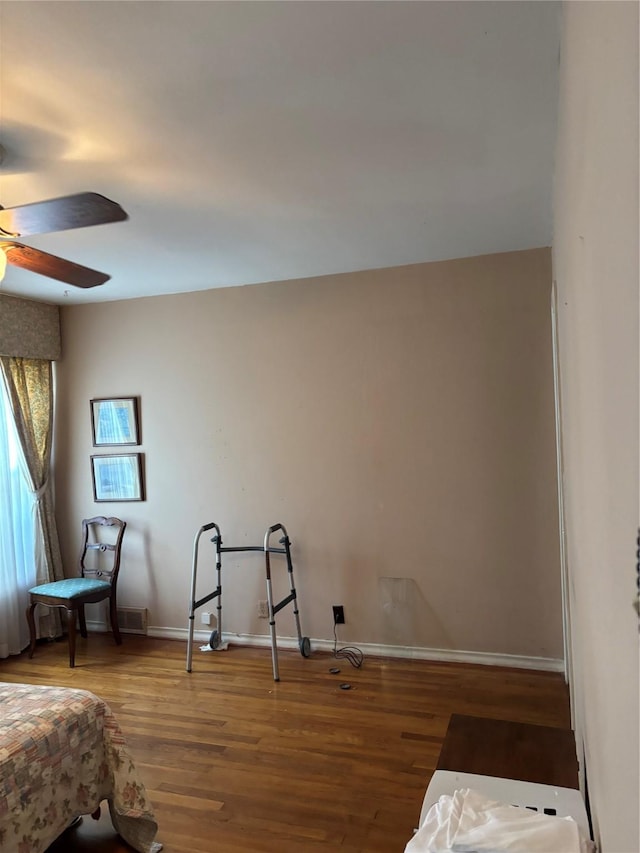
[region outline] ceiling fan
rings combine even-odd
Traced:
[[[103,284],[110,279],[109,275],[16,242],[16,238],[126,220],[129,216],[117,203],[97,193],[85,192],[6,209],[0,207],[0,282],[3,277],[7,263],[77,287],[90,288]]]

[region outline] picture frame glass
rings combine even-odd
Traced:
[[[95,455],[91,457],[94,497],[95,502],[108,501],[140,501],[144,500],[142,473],[141,454],[134,454],[112,455]]]
[[[115,398],[111,399],[91,399],[92,438],[94,446],[113,445],[139,445],[139,431],[136,398]]]

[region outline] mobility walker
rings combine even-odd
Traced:
[[[291,544],[285,526],[277,523],[267,529],[262,546],[224,547],[219,526],[215,523],[204,524],[198,531],[194,541],[190,600],[189,605],[189,627],[186,668],[187,673],[192,671],[192,659],[195,610],[217,597],[217,641],[222,644],[222,587],[221,578],[222,554],[226,553],[251,551],[264,553],[265,559],[268,614],[271,638],[273,673],[274,681],[279,681],[279,676],[275,622],[275,615],[292,601],[300,652],[305,658],[310,656],[310,642],[308,637],[302,636],[293,575],[293,568],[290,549]],[[196,592],[197,570],[200,536],[211,529],[216,531],[211,540],[216,550],[216,587],[214,591],[196,601]],[[290,594],[277,604],[273,603],[271,575],[271,554],[284,555],[286,559],[290,590]],[[271,535],[281,530],[283,534],[279,541],[280,548],[269,545]]]

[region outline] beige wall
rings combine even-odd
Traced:
[[[340,641],[428,647],[556,658],[562,657],[549,307],[550,251],[546,249],[439,263],[154,298],[63,308],[63,357],[58,369],[57,496],[64,553],[74,558],[80,517],[99,510],[121,515],[129,521],[121,586],[123,604],[148,606],[151,625],[185,628],[193,536],[200,525],[213,519],[221,525],[225,544],[260,544],[266,527],[281,520],[292,538],[304,633],[316,638],[332,638],[331,604],[344,604],[347,620]],[[89,398],[140,395],[148,500],[140,504],[93,504],[91,492]],[[225,628],[237,633],[266,633],[267,621],[257,619],[257,600],[264,597],[264,569],[260,556],[230,556],[225,562]],[[290,608],[281,614],[278,631],[286,637],[295,634]]]
[[[638,5],[634,3],[579,3],[566,3],[561,68],[560,126],[556,168],[556,219],[554,241],[554,272],[558,289],[566,523],[575,685],[573,691],[579,741],[584,737],[587,774],[594,822],[604,853],[636,853],[640,848],[638,831],[639,785],[638,748],[638,626],[632,603],[635,591],[634,553],[638,519]]]

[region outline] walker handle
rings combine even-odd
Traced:
[[[278,530],[282,530],[284,534],[284,537],[288,538],[288,535],[286,529],[283,524],[279,523],[268,528],[265,534],[263,547],[265,552],[268,551],[269,545],[269,539],[272,534]]]

